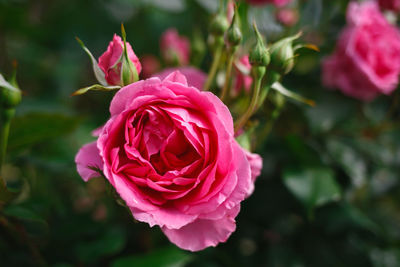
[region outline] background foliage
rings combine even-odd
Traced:
[[[399,182],[400,154],[399,93],[380,97],[370,103],[362,103],[322,87],[320,80],[320,59],[332,51],[338,33],[344,24],[347,1],[309,0],[297,1],[301,17],[296,27],[286,29],[273,20],[274,8],[253,9],[244,4],[239,10],[244,14],[249,10],[248,22],[255,18],[269,41],[284,35],[303,29],[305,39],[319,46],[321,53],[302,51],[296,69],[282,82],[288,88],[316,101],[314,108],[287,100],[268,139],[257,146],[256,151],[264,157],[263,175],[257,180],[255,193],[244,202],[237,220],[237,230],[225,244],[196,253],[186,252],[172,246],[158,228],[150,229],[147,224],[134,222],[128,211],[114,201],[112,191],[101,178],[84,183],[76,172],[73,159],[80,146],[92,140],[89,132],[107,120],[110,94],[96,91],[79,97],[69,97],[72,92],[95,81],[89,61],[73,37],[79,36],[97,57],[102,53],[115,32],[119,33],[121,21],[125,24],[129,41],[139,57],[145,54],[159,55],[159,37],[166,28],[174,27],[191,39],[195,28],[200,30],[205,40],[210,13],[215,9],[215,1],[151,0],[82,1],[76,0],[0,0],[0,71],[5,74],[11,73],[11,60],[18,60],[18,81],[25,94],[11,128],[7,162],[2,174],[17,197],[0,211],[0,261],[2,266],[77,266],[105,265],[118,266],[400,266],[400,191]],[[201,66],[206,70],[210,63],[209,55]]]

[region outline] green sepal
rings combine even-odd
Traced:
[[[78,90],[71,94],[73,96],[85,94],[87,92],[92,90],[95,91],[109,91],[118,90],[122,87],[120,86],[105,86],[97,84],[93,85],[88,87],[82,88]]]
[[[105,74],[100,68],[98,65],[97,61],[90,51],[78,37],[76,37],[76,39],[81,46],[84,51],[86,52],[90,59],[92,63],[93,70],[96,78],[101,85],[106,86],[108,85],[105,78]]]
[[[276,82],[270,87],[273,89],[277,91],[281,94],[287,97],[297,101],[308,105],[313,107],[315,106],[315,102],[312,100],[306,98],[285,88],[281,83],[277,82]]]

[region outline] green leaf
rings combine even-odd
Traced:
[[[361,154],[353,148],[344,142],[337,139],[331,139],[327,141],[327,145],[328,151],[331,155],[334,160],[338,163],[349,176],[352,182],[355,187],[360,187],[364,185],[366,181],[367,172],[367,168],[366,163]]]
[[[96,78],[101,85],[106,86],[108,85],[105,79],[105,75],[98,65],[97,61],[90,51],[78,37],[76,37],[76,39],[83,49],[86,52],[90,59],[92,63],[93,70]]]
[[[182,266],[190,260],[191,255],[187,253],[176,247],[168,247],[155,251],[145,255],[130,256],[126,257],[120,258],[114,261],[111,266],[114,267],[122,267],[141,266],[164,267],[177,267]]]
[[[293,170],[285,170],[283,175],[284,183],[289,190],[304,206],[309,216],[312,216],[313,209],[329,202],[339,200],[341,194],[339,186],[335,180],[332,170],[327,168],[310,168],[297,171]]]
[[[89,91],[91,90],[98,91],[110,91],[117,90],[121,88],[120,86],[105,86],[97,84],[91,86],[79,89],[72,94],[72,96],[80,95],[84,94]]]
[[[78,126],[80,119],[61,114],[43,113],[32,113],[17,117],[12,120],[8,145],[8,150],[12,151],[26,148],[39,142],[47,141],[46,140],[64,135],[74,130]]]
[[[4,208],[3,212],[6,216],[16,218],[24,224],[26,231],[30,234],[34,235],[41,236],[46,233],[48,233],[48,225],[46,221],[41,216],[31,209],[20,205],[10,205]]]
[[[114,227],[107,231],[102,235],[97,237],[93,240],[79,243],[76,247],[76,251],[79,259],[85,262],[94,262],[99,259],[106,256],[112,255],[121,251],[125,247],[126,239],[126,235],[122,229]]]

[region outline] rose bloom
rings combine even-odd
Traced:
[[[185,37],[179,35],[176,29],[170,28],[165,31],[161,37],[160,43],[161,53],[166,62],[169,64],[188,65],[190,58],[190,44],[189,40]]]
[[[100,68],[105,74],[105,79],[109,85],[121,85],[121,69],[122,61],[121,61],[124,49],[124,44],[122,40],[118,35],[114,34],[113,40],[109,44],[107,50],[99,57],[98,64]],[[130,44],[126,42],[128,57],[133,63],[136,68],[138,76],[141,71],[141,65],[139,60],[135,54]]]
[[[379,0],[379,6],[383,9],[391,10],[392,11],[396,12],[400,12],[400,0]]]
[[[272,4],[278,7],[281,7],[286,5],[290,3],[293,0],[247,0],[247,2],[253,5],[259,5]]]
[[[207,78],[207,74],[206,74],[202,71],[194,67],[189,66],[187,67],[173,68],[169,68],[162,71],[156,74],[154,74],[154,77],[158,77],[161,80],[165,79],[168,75],[176,71],[178,71],[183,75],[186,77],[188,85],[196,88],[201,89],[203,88]]]
[[[380,12],[375,2],[366,2],[359,4],[355,2],[351,2],[348,7],[347,14],[347,19],[348,25],[342,32],[338,41],[335,53],[323,61],[323,82],[325,86],[338,88],[345,94],[363,100],[367,101],[371,100],[380,94],[389,94],[396,89],[400,72],[400,33],[395,27],[388,23]]]
[[[99,175],[93,168],[99,168],[130,209],[134,218],[139,221],[146,222],[151,226],[158,225],[171,242],[184,249],[195,251],[226,241],[235,229],[235,219],[240,209],[240,203],[252,192],[255,177],[260,173],[262,162],[257,157],[241,148],[234,138],[233,123],[229,109],[211,92],[202,92],[196,88],[188,86],[185,76],[177,72],[173,72],[162,81],[156,77],[130,84],[117,92],[110,105],[111,117],[102,129],[96,141],[82,147],[75,159],[78,171],[85,181]]]

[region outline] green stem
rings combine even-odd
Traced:
[[[228,56],[227,68],[225,78],[224,86],[220,97],[221,101],[225,102],[224,101],[226,97],[229,97],[231,85],[230,81],[231,79],[232,68],[234,59],[234,51],[231,51]]]
[[[208,91],[216,75],[219,65],[222,53],[223,46],[222,44],[218,46],[215,51],[213,60],[211,68],[209,72],[207,80],[204,86],[204,91]]]
[[[253,91],[252,98],[250,104],[245,112],[235,123],[235,127],[234,128],[236,134],[246,123],[251,116],[255,111],[257,106],[260,93],[260,91],[262,79],[265,73],[265,67],[257,67],[255,67],[259,69],[254,71],[252,70],[254,83],[253,81]]]
[[[15,109],[4,109],[2,112],[0,120],[1,121],[0,132],[0,174],[4,163],[5,159],[7,146],[9,133],[11,120],[15,112]]]

